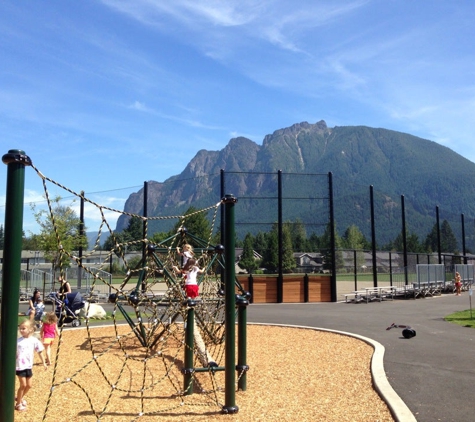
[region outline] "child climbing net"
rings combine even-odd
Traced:
[[[43,420],[48,420],[50,410],[67,397],[75,403],[71,413],[83,420],[114,420],[122,414],[133,420],[164,414],[183,413],[183,406],[199,407],[222,406],[224,398],[225,330],[225,307],[222,275],[225,267],[222,245],[211,245],[211,239],[220,202],[214,205],[183,216],[152,217],[148,218],[102,206],[45,176],[32,165],[42,181],[60,258],[67,257],[92,278],[90,293],[104,286],[110,293],[109,302],[113,304],[112,323],[107,327],[97,327],[86,317],[86,339],[83,332],[65,332],[62,326],[52,365],[52,377],[45,404]],[[89,253],[78,258],[75,251],[65,248],[54,207],[48,191],[48,182],[55,185],[95,207],[102,216],[95,244]],[[99,240],[104,229],[108,230],[114,245],[107,252],[103,263],[118,257],[127,271],[119,285],[102,276],[104,268],[91,268],[83,263],[98,249]],[[179,248],[192,243],[202,272],[198,278],[199,296],[192,300],[186,297],[181,273],[174,271],[180,264]],[[143,238],[120,242],[107,222],[106,211],[123,214],[132,219],[138,219],[145,225]],[[177,232],[156,244],[147,237],[149,221],[162,218],[179,220]],[[201,239],[186,230],[187,219],[198,213],[214,212],[208,240]],[[126,249],[139,244],[142,248],[142,260],[132,267],[127,261]],[[236,280],[235,292],[245,298],[247,294]],[[70,357],[79,355],[74,348],[81,349],[80,356],[72,363]],[[66,408],[63,418],[68,418]]]

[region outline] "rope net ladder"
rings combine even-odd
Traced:
[[[178,415],[186,413],[219,412],[225,400],[225,303],[222,277],[225,267],[223,245],[210,245],[220,203],[186,215],[161,217],[144,217],[103,206],[45,176],[32,165],[42,180],[50,219],[55,233],[59,255],[67,258],[89,275],[92,282],[88,293],[82,295],[85,302],[85,328],[68,333],[66,342],[64,332],[65,324],[60,324],[60,335],[53,348],[52,376],[42,420],[49,420],[49,412],[67,397],[68,407],[73,406],[75,415],[82,420],[113,420],[124,417],[133,422],[149,416]],[[48,189],[48,182],[93,206],[101,216],[94,247],[78,258],[76,251],[66,249],[63,244],[53,204]],[[182,247],[186,242],[193,245],[197,265],[205,271],[198,277],[199,295],[194,301],[186,297],[183,287],[183,277],[175,270],[181,263],[176,247]],[[144,222],[144,238],[119,243],[106,217],[107,212],[122,214]],[[88,317],[93,291],[109,291],[109,301],[113,306],[110,324],[101,326]],[[148,222],[156,219],[173,219],[180,223],[177,232],[159,243],[152,243],[147,236]],[[202,240],[186,230],[186,220],[198,213],[212,213],[212,223],[208,239]],[[114,240],[114,248],[101,252],[107,255],[98,269],[82,264],[99,249],[101,234],[105,230]],[[127,269],[120,283],[104,276],[104,270],[114,256]],[[142,258],[138,264],[131,266],[127,260],[126,249],[139,244],[143,250]],[[193,308],[191,348],[187,328],[191,307]],[[246,293],[236,279],[235,284],[236,294],[246,297]],[[59,312],[66,312],[64,303]]]

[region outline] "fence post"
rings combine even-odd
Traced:
[[[465,232],[465,228],[464,215],[462,212],[461,217],[461,221],[462,239],[462,246],[463,262],[466,266],[467,262],[466,251]]]
[[[332,172],[329,172],[328,175],[329,197],[330,224],[330,243],[332,260],[331,265],[331,301],[336,303],[337,299],[337,293],[336,270],[336,253],[335,230],[334,205],[333,200],[333,187]]]
[[[278,266],[277,289],[277,303],[283,303],[283,224],[282,191],[282,172],[280,169],[277,174],[278,176],[278,205],[277,209],[278,213]]]
[[[441,243],[440,224],[439,210],[439,206],[436,206],[436,217],[437,235],[437,239],[438,259],[438,264],[442,264],[442,258]],[[444,266],[445,264],[445,258],[444,260]]]
[[[248,279],[248,290],[250,294],[250,303],[253,303],[254,289],[254,282],[252,273],[250,273]]]
[[[78,256],[79,260],[79,264],[77,268],[77,288],[80,289],[82,288],[82,260],[83,252],[82,241],[84,234],[85,236],[84,229],[85,225],[84,224],[84,209],[85,205],[84,196],[84,191],[81,191],[80,195],[80,218],[79,231],[79,235],[81,239],[81,243],[79,247]]]
[[[223,198],[223,202],[225,209],[225,277],[225,330],[226,334],[225,353],[225,403],[221,411],[226,414],[232,414],[237,413],[239,409],[235,402],[235,385],[236,373],[235,344],[236,334],[235,321],[236,317],[235,278],[235,232],[234,227],[235,223],[234,206],[237,200],[233,195],[228,194]]]
[[[405,202],[404,195],[401,195],[401,201],[402,223],[402,229],[403,251],[404,267],[405,281],[405,285],[408,285],[408,269],[407,250],[406,229],[405,208]]]
[[[186,323],[185,334],[185,341],[184,364],[183,375],[184,373],[184,394],[189,395],[193,394],[193,372],[194,340],[195,311],[194,308],[196,304],[195,300],[189,299],[186,303],[188,307]]]
[[[377,274],[377,266],[376,243],[375,220],[374,204],[374,200],[373,185],[370,185],[370,200],[371,222],[371,227],[372,249],[372,253],[373,275],[373,287],[378,287]]]
[[[20,289],[21,261],[23,222],[23,213],[25,170],[25,165],[31,165],[31,161],[24,151],[18,150],[11,150],[1,158],[7,166],[6,201],[5,212],[3,269],[2,271],[2,299],[0,329],[0,418],[2,422],[14,422],[15,384],[15,366],[17,347],[18,317]]]
[[[307,273],[305,273],[304,278],[304,301],[305,303],[309,302],[309,277]]]
[[[236,304],[238,307],[238,360],[236,368],[238,375],[238,390],[246,391],[247,387],[247,372],[250,368],[247,364],[247,306],[249,305],[248,294],[243,296],[239,296],[236,300]]]
[[[390,251],[389,254],[389,268],[390,282],[390,286],[393,286],[393,280],[392,263],[392,255]]]

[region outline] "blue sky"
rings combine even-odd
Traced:
[[[475,47],[475,2],[468,0],[296,0],[202,0],[139,0],[23,1],[3,0],[0,4],[0,140],[4,153],[11,149],[23,149],[44,175],[77,192],[82,191],[101,204],[122,210],[126,198],[149,180],[162,181],[181,172],[200,149],[220,150],[235,136],[246,136],[260,145],[265,135],[298,122],[325,120],[329,126],[364,125],[401,131],[441,143],[475,163]],[[25,202],[43,203],[41,181],[30,167],[26,170]],[[0,173],[0,224],[4,222],[6,166]],[[30,210],[25,207],[25,232],[37,231]],[[97,218],[89,213],[88,229],[93,230]],[[51,193],[67,198],[67,194],[51,186]]]

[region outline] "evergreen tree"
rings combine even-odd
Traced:
[[[199,238],[206,242],[209,240],[211,227],[209,221],[208,221],[204,212],[198,212],[197,213],[198,209],[192,206],[183,215],[187,216],[184,222],[181,221],[176,224],[173,230],[172,234],[176,233],[180,228],[182,223],[187,232],[194,236]],[[195,247],[200,246],[195,244],[191,239],[187,239],[187,243],[189,243]]]
[[[427,235],[425,242],[425,250],[430,253],[433,252],[437,252],[438,250],[437,226],[437,223],[435,223],[432,228],[431,232]]]
[[[32,234],[29,238],[25,236],[25,233],[23,233],[22,242],[22,249],[25,250],[30,250],[30,251],[34,250],[38,250],[40,249],[38,235],[34,234]]]
[[[240,260],[239,261],[239,266],[244,269],[251,275],[258,267],[259,262],[255,259],[254,254],[253,246],[254,240],[253,236],[249,233],[245,237],[243,247],[243,252]]]
[[[415,232],[406,233],[406,246],[407,252],[416,253],[424,253],[426,250],[424,245],[419,242],[419,238]],[[388,250],[398,252],[402,252],[404,249],[403,238],[402,233],[399,233],[397,237],[385,247],[387,251]]]
[[[290,225],[285,223],[282,227],[282,271],[286,273],[290,273],[296,267],[296,263],[293,255],[292,240]],[[276,232],[278,229],[277,225],[275,225]]]
[[[144,223],[142,219],[137,217],[131,217],[128,224],[127,228],[123,232],[123,242],[128,242],[129,244],[127,248],[128,251],[141,251],[143,247],[143,242],[140,241],[143,239],[143,234]]]
[[[0,225],[0,250],[3,250],[4,248],[4,230],[3,225]]]
[[[407,235],[406,239],[407,249],[408,252],[417,253],[421,253],[425,252],[425,249],[423,245],[419,242],[419,238],[415,232],[411,232],[411,233]]]
[[[127,251],[138,251],[142,250],[143,244],[140,240],[144,239],[143,238],[143,219],[136,217],[130,217],[127,228],[120,232],[114,232],[114,234],[109,236],[104,243],[103,248],[105,250],[111,250],[116,248],[116,243],[121,244],[128,243],[127,247]],[[123,247],[123,252],[125,252],[125,247]],[[116,254],[120,251],[116,250]]]
[[[319,236],[315,233],[312,233],[309,238],[308,241],[309,247],[308,245],[308,250],[311,252],[316,252],[320,250],[321,246],[321,240]]]
[[[279,255],[278,232],[278,225],[275,223],[270,233],[268,233],[266,237],[267,241],[267,245],[263,254],[262,265],[264,267],[271,273],[276,273],[279,267]],[[282,271],[288,273],[292,271],[296,266],[293,253],[291,233],[289,224],[284,224],[282,228]]]
[[[458,253],[457,240],[454,234],[448,221],[444,220],[442,223],[440,232],[441,238],[441,252]]]
[[[259,231],[256,235],[254,239],[254,249],[259,255],[263,256],[268,246],[267,236],[266,233]]]
[[[440,241],[441,251],[438,251],[437,224],[435,223],[431,231],[427,236],[425,242],[425,247],[426,251],[431,252],[441,252],[455,253],[458,251],[457,246],[457,240],[454,234],[448,221],[443,219],[440,229]]]
[[[365,261],[364,254],[363,250],[366,242],[364,236],[356,225],[351,225],[353,226],[348,227],[343,237],[342,242],[344,247],[349,249],[356,250],[356,264],[357,268],[361,268],[365,265]]]
[[[331,239],[331,226],[329,222],[320,240],[321,251],[323,258],[323,269],[327,270],[331,270],[332,262]],[[335,260],[336,258],[335,266],[337,271],[344,269],[344,261],[342,249],[342,240],[335,229]]]
[[[158,244],[169,237],[169,233],[163,232],[157,232],[153,234],[150,239],[151,243]]]
[[[120,233],[114,232],[112,236],[111,234],[106,240],[103,245],[103,250],[109,251],[115,249],[116,249],[116,243],[120,244],[125,242],[125,237],[123,233],[119,232]],[[117,253],[120,251],[116,250],[115,252]]]
[[[278,266],[278,238],[276,230],[272,230],[266,237],[267,243],[265,248],[262,254],[262,266],[266,268],[268,273],[276,273]]]
[[[289,226],[291,237],[293,250],[299,252],[310,252],[310,244],[307,238],[305,227],[299,218],[295,223],[287,223]]]
[[[359,250],[363,250],[366,242],[364,236],[356,225],[352,225],[347,228],[342,239],[343,247],[350,249]]]

